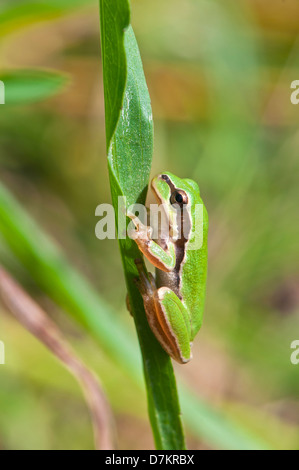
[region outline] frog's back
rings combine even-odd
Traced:
[[[183,247],[179,243],[177,247],[177,265],[175,270],[171,273],[167,273],[157,270],[157,283],[158,287],[163,286],[168,287],[175,292],[187,308],[190,315],[191,327],[191,342],[202,325],[203,312],[205,300],[207,269],[207,249],[208,227],[208,216],[207,211],[200,196],[200,191],[196,182],[189,179],[181,179],[170,173],[167,173],[167,178],[176,189],[185,191],[188,197],[188,208],[189,212],[186,221],[187,229],[191,220],[191,229],[185,242]]]
[[[186,251],[186,259],[181,268],[182,270],[181,276],[184,281],[180,288],[183,301],[190,313],[191,317],[191,341],[195,337],[202,324],[205,301],[206,291],[207,266],[208,250],[208,214],[198,191],[193,190],[198,188],[197,184],[190,180],[186,181],[193,183],[192,219],[195,223],[195,227],[193,230],[195,234],[188,245],[189,248]],[[195,214],[196,209],[198,212]]]

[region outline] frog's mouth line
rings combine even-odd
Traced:
[[[161,180],[161,179],[165,181],[168,186],[170,190],[170,194],[176,190],[176,188],[174,184],[168,176],[169,175],[163,174],[157,177],[152,179],[151,186],[154,193],[156,197],[160,203],[162,202],[162,198],[160,193],[157,188],[155,184],[155,180],[157,179]]]

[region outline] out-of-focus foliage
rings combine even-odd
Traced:
[[[14,104],[23,104],[32,103],[46,99],[55,95],[66,85],[66,79],[63,75],[42,71],[35,70],[31,71],[27,71],[9,72],[0,75],[1,79],[5,85],[5,104],[9,105]]]
[[[190,0],[132,0],[133,24],[139,41],[150,91],[156,125],[156,137],[153,173],[166,169],[198,181],[211,218],[208,295],[204,326],[194,345],[194,360],[177,370],[196,393],[223,410],[226,415],[277,448],[298,448],[299,394],[298,368],[290,363],[290,343],[299,336],[298,197],[298,130],[299,108],[290,103],[290,83],[299,77],[298,52],[298,3],[294,1],[247,0],[242,2]],[[94,235],[95,219],[94,214],[97,204],[110,201],[105,147],[102,81],[99,54],[98,4],[94,1],[84,2],[88,7],[48,21],[43,9],[48,2],[17,2],[3,2],[3,9],[35,4],[34,15],[8,21],[1,28],[0,56],[1,70],[48,67],[70,75],[73,82],[64,93],[42,104],[23,107],[0,106],[0,157],[1,179],[18,197],[30,213],[56,238],[73,262],[89,279],[125,322],[133,338],[135,334],[124,304],[125,290],[116,241],[98,241]],[[7,364],[0,367],[0,446],[4,448],[88,448],[93,445],[88,415],[76,385],[42,347],[1,311],[0,320],[0,340],[5,341]],[[152,442],[146,419],[145,398],[111,360],[56,309],[1,243],[0,250],[1,260],[61,324],[87,363],[98,370],[116,413],[120,448],[150,448]],[[190,430],[189,445],[194,448],[206,447],[209,443],[199,441]],[[66,2],[52,3],[57,8]]]

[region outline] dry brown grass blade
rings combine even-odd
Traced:
[[[49,318],[45,312],[29,296],[4,269],[0,265],[0,295],[6,305],[21,324],[45,345],[67,368],[79,382],[89,405],[93,422],[96,449],[101,450],[113,450],[112,427],[112,415],[109,405],[98,381],[94,374],[78,359],[66,342],[58,328]]]

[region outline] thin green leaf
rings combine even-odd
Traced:
[[[5,104],[26,104],[40,101],[53,96],[62,90],[66,86],[68,79],[65,75],[54,72],[35,70],[28,70],[24,71],[17,71],[0,73],[0,78],[3,82],[5,87]]]
[[[26,2],[23,0],[9,0],[3,2],[0,7],[0,22],[1,26],[0,37],[5,36],[8,32],[13,31],[36,21],[46,20],[58,17],[80,7],[83,7],[90,4],[92,0],[33,0]]]
[[[130,11],[128,1],[119,0],[100,0],[100,8],[102,60],[104,73],[103,75],[105,98],[105,108],[106,130],[107,149],[109,149],[111,140],[118,122],[123,101],[124,89],[127,75],[126,66],[126,59],[124,49],[124,30],[129,27],[130,15]]]
[[[129,20],[129,6],[127,0],[121,1],[101,0],[101,29],[106,121],[106,127],[110,180],[113,203],[116,213],[118,213],[118,196],[125,196],[129,205],[135,203],[145,204],[147,189],[150,173],[153,149],[153,122],[150,100],[137,43],[131,26],[124,32]],[[134,318],[141,348],[148,399],[149,414],[157,449],[185,449],[185,443],[175,378],[170,358],[163,350],[151,331],[146,318],[142,299],[133,281],[139,276],[133,259],[140,258],[140,253],[133,240],[120,240],[120,248],[132,313]]]

